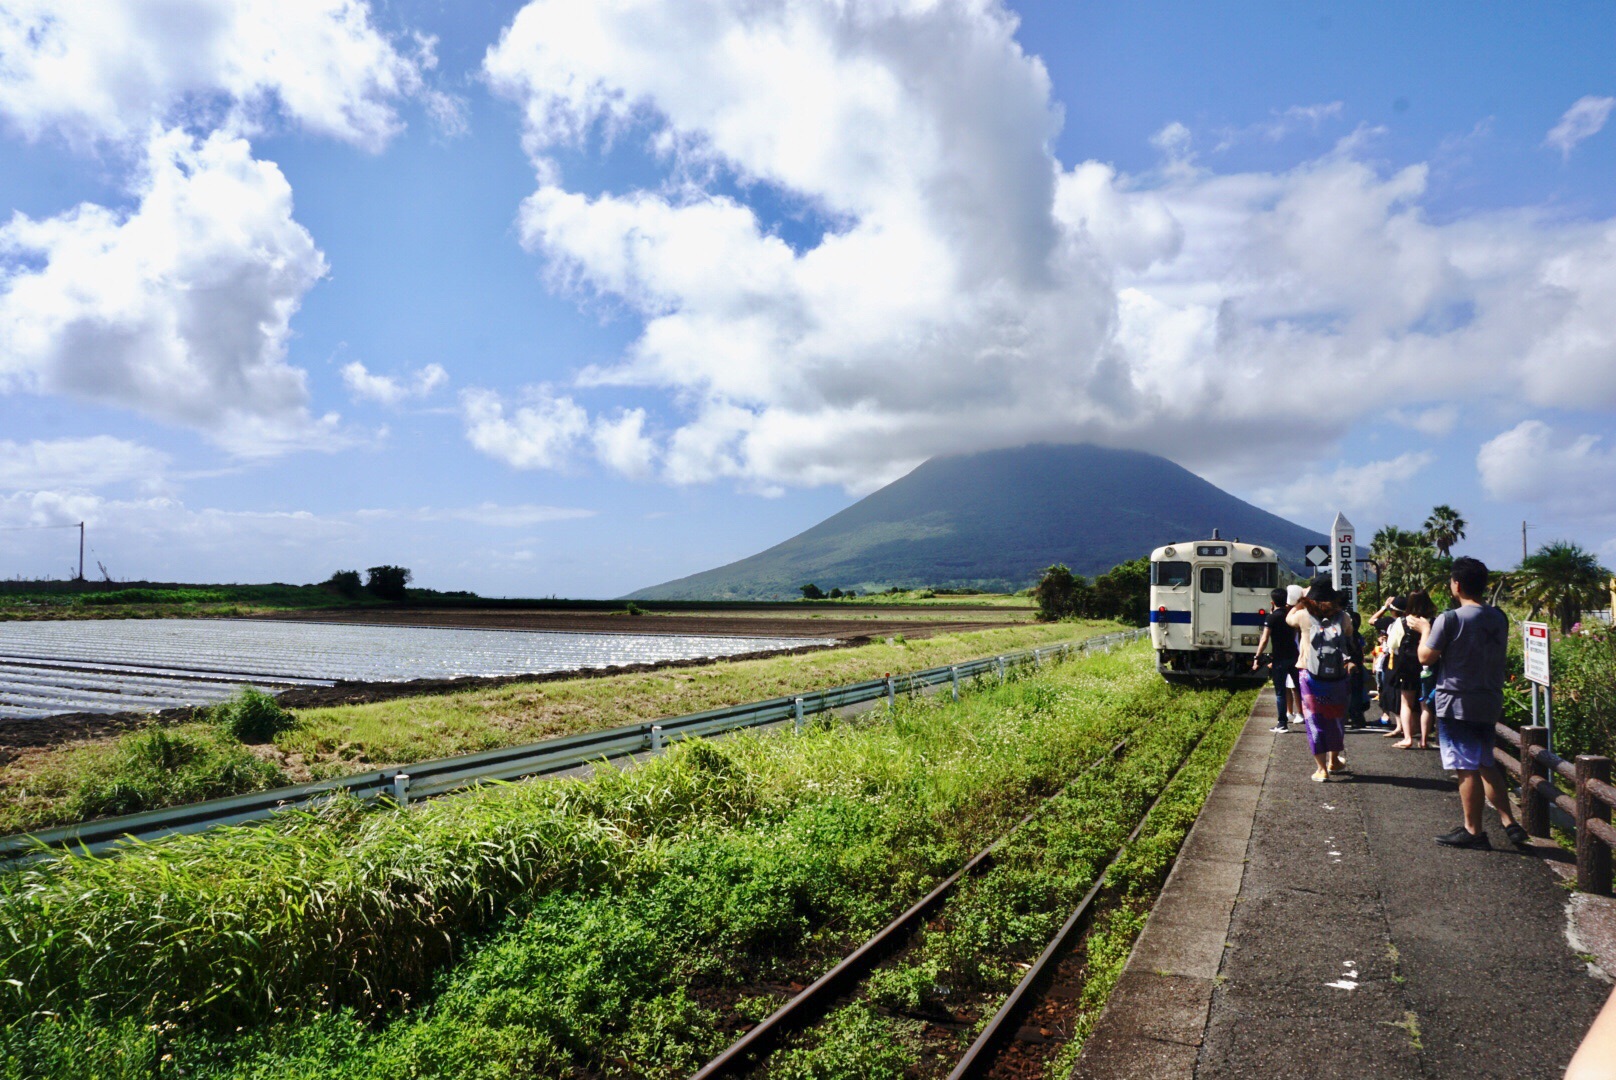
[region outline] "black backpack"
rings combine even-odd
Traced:
[[[1346,630],[1345,620],[1340,614],[1327,621],[1316,622],[1310,640],[1313,663],[1309,673],[1315,678],[1322,681],[1338,681],[1347,677],[1348,649],[1350,639]]]

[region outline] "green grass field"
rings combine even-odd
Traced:
[[[1157,880],[1249,706],[1251,695],[1168,687],[1154,673],[1143,645],[976,685],[959,705],[940,694],[857,719],[687,743],[632,770],[487,788],[398,810],[341,804],[263,825],[177,838],[111,859],[70,858],[0,875],[0,1069],[4,1077],[374,1077],[685,1076],[775,1002],[767,986],[812,977],[1132,731],[1130,752],[1064,792],[1006,871],[965,898],[992,945],[965,948],[969,934],[922,947],[923,978],[893,975],[872,994],[926,993],[924,984],[1001,987],[1008,975],[999,948],[1024,949],[1069,902],[1199,739],[1188,786],[1165,799],[1124,881]],[[772,1076],[896,1077],[920,1051],[902,1024],[881,1028],[890,1043],[866,1040],[873,1012],[838,1018],[830,1043],[800,1046]]]
[[[0,834],[39,829],[111,813],[129,813],[401,764],[499,748],[833,686],[1116,630],[1116,625],[1092,621],[993,629],[908,640],[898,636],[859,647],[706,666],[539,683],[524,683],[368,704],[300,710],[297,724],[265,746],[249,748],[226,737],[207,721],[178,725],[158,734],[137,732],[114,739],[24,756],[0,769]]]

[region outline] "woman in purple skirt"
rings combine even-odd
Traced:
[[[1348,616],[1342,607],[1342,598],[1328,580],[1316,581],[1286,619],[1299,633],[1301,655],[1298,672],[1305,730],[1317,767],[1312,780],[1325,782],[1331,773],[1345,771],[1344,726],[1351,692],[1350,673],[1363,662]]]

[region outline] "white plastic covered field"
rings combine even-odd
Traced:
[[[274,693],[294,685],[327,685],[339,680],[376,682],[543,673],[629,664],[721,657],[831,643],[830,639],[640,635],[323,624],[248,620],[109,620],[0,623],[0,721],[75,712],[152,711],[219,700],[250,684]]]

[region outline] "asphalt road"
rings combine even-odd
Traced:
[[[1434,750],[1396,750],[1374,730],[1348,734],[1347,755],[1354,777],[1321,785],[1308,779],[1314,767],[1301,732],[1276,737],[1254,823],[1248,857],[1195,1075],[1200,1078],[1510,1078],[1558,1078],[1611,988],[1592,977],[1566,941],[1567,893],[1543,857],[1516,852],[1488,810],[1493,852],[1445,849],[1431,840],[1460,822],[1457,795]]]

